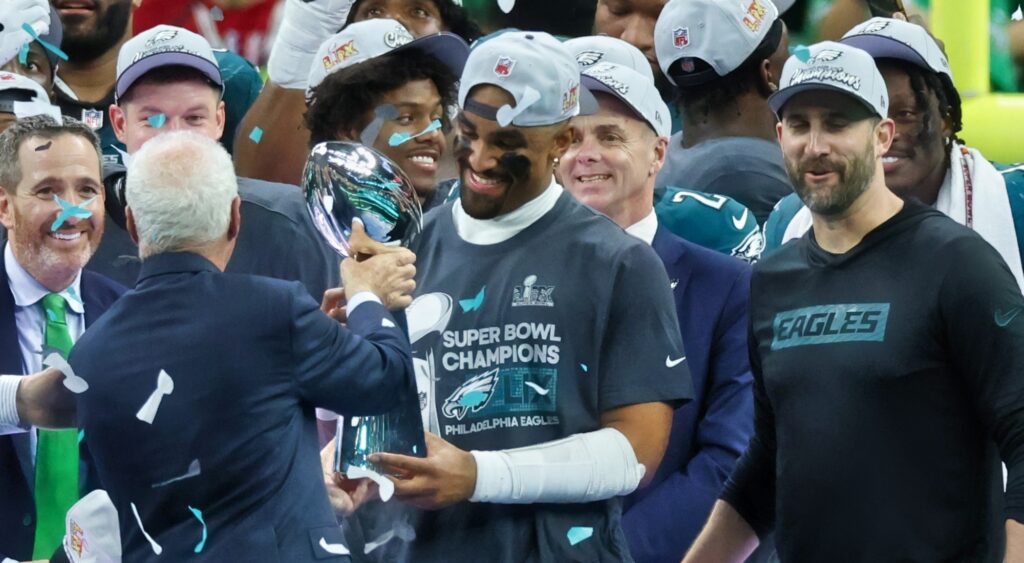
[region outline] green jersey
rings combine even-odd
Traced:
[[[755,218],[748,208],[730,197],[669,186],[655,192],[655,209],[659,223],[663,225],[672,233],[686,240],[707,248],[751,262],[757,261],[764,247],[763,234]]]

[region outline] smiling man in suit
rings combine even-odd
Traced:
[[[560,161],[560,176],[567,190],[583,203],[607,215],[627,232],[651,245],[664,264],[669,277],[694,388],[694,401],[675,409],[668,449],[650,485],[627,496],[622,523],[632,555],[639,562],[679,560],[697,535],[730,471],[745,447],[752,430],[752,380],[746,350],[746,331],[750,268],[745,263],[678,238],[659,223],[653,204],[655,178],[665,159],[668,133],[668,112],[653,83],[633,69],[613,63],[600,63],[583,71],[582,84],[596,96],[600,110],[594,114],[572,118],[573,142]]]
[[[61,125],[48,116],[20,119],[0,136],[0,221],[9,233],[4,250],[4,266],[0,271],[0,374],[27,374],[41,371],[43,359],[54,351],[66,357],[70,348],[125,289],[106,278],[82,269],[98,245],[103,232],[104,210],[98,139],[89,128],[68,118]],[[48,559],[62,540],[66,510],[78,499],[80,492],[97,486],[88,453],[75,430],[49,431],[26,427],[6,427],[0,443],[0,559]],[[0,411],[12,404],[22,378],[17,376],[0,376]]]

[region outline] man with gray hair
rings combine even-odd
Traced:
[[[299,282],[224,272],[242,227],[237,182],[229,155],[215,140],[193,132],[170,132],[152,139],[135,154],[126,179],[127,228],[142,253],[141,279],[75,349],[69,363],[90,388],[78,398],[78,418],[98,460],[101,479],[118,514],[124,561],[169,560],[244,561],[305,561],[342,561],[342,533],[328,500],[319,463],[314,410],[320,406],[348,416],[376,415],[396,406],[403,392],[415,393],[411,354],[406,336],[383,303],[401,306],[410,302],[415,255],[403,248],[360,261],[345,259],[341,269],[347,303],[347,328],[324,313]]]
[[[50,117],[39,116],[18,120],[0,136],[0,222],[8,232],[0,272],[0,374],[27,374],[40,372],[45,364],[58,365],[85,332],[125,289],[98,274],[81,270],[100,243],[104,225],[104,193],[100,172],[100,154],[96,135],[86,126],[69,118],[60,123]],[[60,399],[60,374],[50,371],[42,388],[32,384],[35,378],[18,375],[0,376],[0,434],[0,476],[0,558],[48,559],[61,542],[66,510],[84,493],[99,484],[85,444],[76,430],[38,430],[29,425],[42,420],[32,416],[33,404],[25,395],[36,396],[35,407]]]

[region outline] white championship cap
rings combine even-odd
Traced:
[[[939,45],[926,29],[916,24],[889,18],[875,17],[852,28],[839,42],[862,49],[874,58],[890,58],[904,60],[925,69],[946,76],[952,83],[953,79],[948,61]]]
[[[157,68],[167,66],[186,66],[197,70],[218,87],[223,87],[222,76],[211,46],[206,39],[199,35],[183,28],[166,25],[159,25],[134,37],[124,44],[119,51],[117,63],[117,78],[115,88],[115,99],[120,99],[129,88],[140,78],[147,73]]]
[[[779,12],[770,0],[670,0],[659,16],[655,27],[654,40],[659,66],[673,84],[687,86],[704,83],[726,75],[735,70],[756,52],[771,32],[773,36],[763,55],[766,59],[775,51],[782,36],[782,24],[776,24]]]
[[[595,101],[580,84],[580,71],[575,59],[565,46],[548,33],[536,32],[508,31],[474,43],[463,72],[459,90],[459,104],[462,108],[499,122],[503,126],[510,124],[521,127],[550,125],[562,122],[581,113],[590,113],[597,107]],[[515,99],[515,107],[507,106],[500,108],[482,108],[472,102],[467,106],[467,100],[472,89],[483,84],[494,85],[508,92]],[[486,115],[491,109],[497,109],[495,116]]]
[[[122,557],[118,514],[106,491],[98,489],[88,494],[73,505],[66,514],[66,534],[62,544],[69,560],[73,563],[120,563]]]
[[[650,81],[654,81],[653,71],[646,57],[638,48],[627,42],[617,38],[603,35],[594,35],[575,38],[565,41],[564,45],[576,59],[581,71],[598,63],[613,63],[625,66],[644,75]]]
[[[610,94],[621,100],[652,128],[659,137],[671,137],[671,124],[668,107],[662,99],[653,82],[634,70],[623,65],[606,62],[596,64],[584,70],[582,74],[582,85],[592,92],[602,92]]]
[[[441,61],[458,77],[462,72],[470,48],[461,37],[451,33],[443,32],[416,38],[398,21],[391,19],[371,19],[350,24],[340,32],[330,37],[321,44],[309,73],[308,89],[312,90],[329,75],[342,69],[388,53],[409,49],[417,49]]]
[[[806,60],[796,55],[790,57],[785,64],[780,82],[780,89],[768,98],[769,107],[778,115],[785,104],[798,93],[815,90],[830,90],[847,94],[862,103],[876,115],[882,118],[886,118],[889,104],[886,85],[871,56],[861,49],[840,43],[826,41],[812,45],[808,49]]]

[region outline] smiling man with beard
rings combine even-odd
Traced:
[[[70,59],[61,62],[54,83],[54,94],[63,114],[81,120],[99,134],[105,164],[121,164],[125,147],[116,137],[107,114],[114,101],[114,91],[118,54],[122,46],[132,38],[132,14],[143,0],[50,0],[58,12],[64,28],[62,47]],[[214,55],[225,77],[223,95],[225,106],[225,123],[222,144],[231,152],[239,123],[260,92],[262,82],[256,69],[239,55],[226,51],[216,50]]]
[[[751,281],[750,356],[754,376],[755,432],[685,562],[741,562],[762,537],[773,532],[781,561],[1021,561],[1024,553],[1024,416],[1020,403],[1024,377],[1024,299],[1004,261],[979,235],[915,201],[904,201],[887,188],[882,159],[894,141],[895,123],[886,117],[890,100],[882,77],[869,54],[849,45],[825,41],[788,60],[782,76],[782,89],[768,100],[780,119],[777,131],[793,185],[813,217],[811,231],[755,264]],[[1003,495],[999,458],[1009,467],[1006,491]]]
[[[652,477],[666,448],[673,408],[692,397],[691,383],[665,269],[651,247],[575,200],[553,179],[555,163],[572,141],[568,120],[578,114],[583,93],[575,59],[558,41],[544,32],[506,32],[480,42],[470,54],[461,78],[455,154],[461,175],[461,199],[431,211],[415,247],[418,257],[416,300],[407,312],[410,327],[436,327],[412,336],[428,434],[426,458],[385,454],[372,458],[395,478],[395,498],[415,508],[408,516],[415,535],[394,531],[387,547],[372,556],[415,561],[471,561],[486,553],[490,561],[631,561],[621,525],[621,498]],[[366,541],[399,528],[402,516],[363,526]]]

